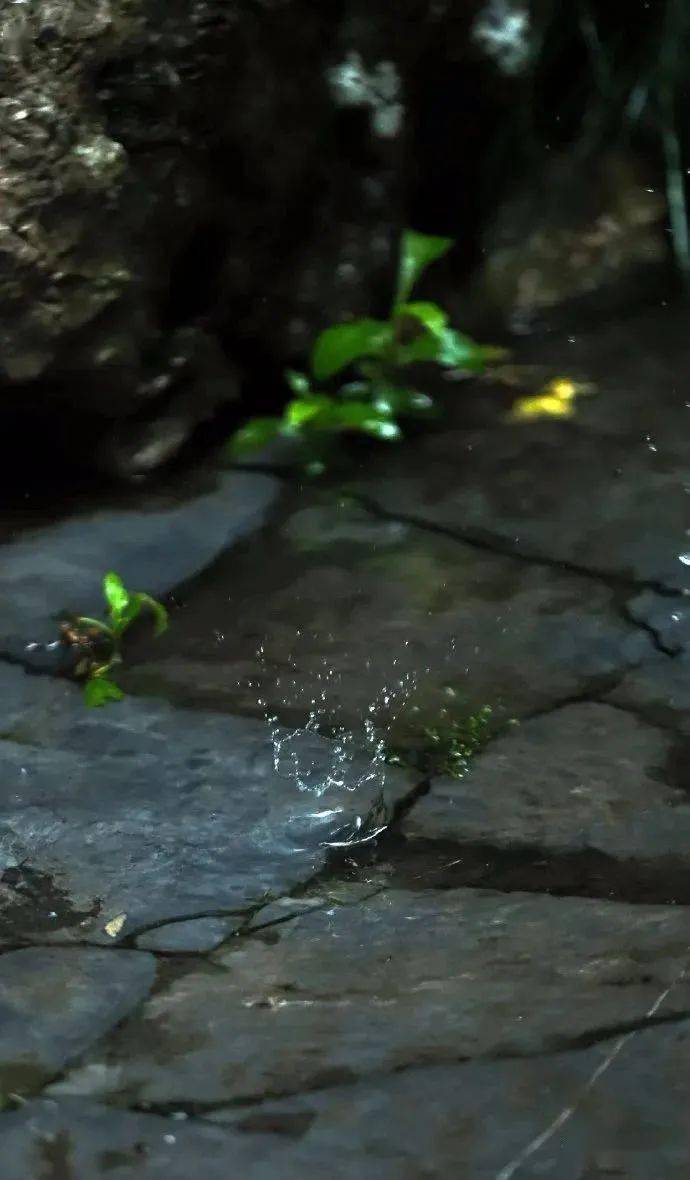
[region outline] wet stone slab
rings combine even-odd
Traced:
[[[0,936],[6,944],[25,938],[89,938],[107,943],[174,919],[219,917],[260,904],[267,895],[285,893],[323,867],[330,844],[360,840],[389,819],[393,808],[415,786],[412,777],[354,750],[337,753],[332,743],[313,734],[292,734],[287,755],[275,767],[273,740],[265,723],[196,712],[185,717],[166,704],[128,699],[109,711],[88,712],[75,692],[55,697],[52,710],[15,717],[14,739],[0,742],[0,872]]]
[[[115,1174],[133,1180],[188,1180],[203,1160],[204,1176],[217,1180],[238,1174],[250,1180],[300,1180],[311,1175],[343,1180],[393,1180],[462,1175],[463,1180],[600,1180],[623,1177],[627,1180],[685,1180],[690,1170],[687,1110],[690,1099],[690,1024],[683,1020],[634,1033],[606,1068],[605,1063],[620,1041],[615,1035],[589,1048],[524,1059],[480,1061],[416,1068],[282,1098],[208,1111],[202,1120],[137,1113],[75,1099],[31,1101],[20,1110],[0,1115],[4,1176],[9,1180],[39,1180],[52,1175],[95,1177]],[[526,1148],[572,1104],[575,1112],[521,1164],[517,1163]],[[589,1093],[586,1086],[597,1070],[604,1070]]]
[[[556,700],[604,685],[654,651],[649,634],[624,619],[617,592],[595,580],[506,558],[393,521],[378,521],[357,504],[325,494],[315,500],[312,492],[278,530],[256,540],[249,552],[230,556],[183,595],[168,636],[137,655],[142,664],[128,670],[125,682],[132,690],[166,695],[179,703],[259,714],[269,712],[302,725],[310,715],[323,723],[361,731],[368,718],[386,730],[396,717],[395,731],[417,730],[444,717],[465,717],[489,703],[497,720],[534,711]]]
[[[210,564],[219,554],[262,526],[279,496],[280,482],[268,476],[244,472],[228,472],[209,478],[209,487],[186,499],[157,496],[142,497],[136,509],[103,508],[20,533],[18,537],[0,547],[0,653],[20,658],[26,643],[54,639],[54,616],[63,611],[101,615],[102,609],[101,579],[107,570],[116,569],[128,586],[160,597]]]
[[[201,1170],[205,1180],[228,1180],[232,1176],[269,1180],[278,1175],[298,1180],[299,1173],[280,1158],[282,1143],[269,1135],[257,1136],[205,1123],[186,1124],[177,1120],[124,1111],[78,1102],[55,1102],[45,1100],[28,1102],[22,1109],[0,1115],[0,1132],[3,1144],[3,1180],[93,1180],[110,1177],[135,1180],[189,1180]]]
[[[486,844],[503,849],[534,848],[549,857],[593,850],[616,859],[657,863],[661,871],[671,863],[690,867],[690,800],[685,779],[679,780],[675,735],[608,704],[581,703],[526,721],[494,741],[476,757],[465,779],[437,778],[404,821],[403,830],[409,838]]]
[[[29,1092],[46,1082],[123,1019],[146,997],[155,980],[155,960],[149,955],[123,950],[115,955],[104,950],[81,948],[45,948],[35,947],[9,952],[0,956],[0,1093],[4,1100],[9,1093]]]
[[[447,891],[393,889],[352,905],[334,903],[261,930],[212,955],[213,969],[192,970],[157,994],[49,1092],[54,1096],[86,1096],[122,1104],[207,1107],[297,1093],[410,1068],[474,1058],[541,1054],[581,1045],[643,1020],[660,992],[680,977],[690,943],[690,908],[631,906],[595,900],[452,889]],[[690,1011],[690,983],[677,981],[663,1006],[667,1016]]]
[[[230,918],[203,918],[167,923],[162,926],[151,929],[135,938],[138,949],[169,953],[203,954],[216,948],[236,931],[243,920],[239,916],[234,919]]]
[[[524,1060],[506,1060],[414,1069],[354,1085],[335,1087],[242,1109],[232,1108],[210,1114],[213,1121],[254,1134],[271,1132],[282,1147],[281,1168],[301,1159],[305,1175],[333,1175],[378,1180],[379,1176],[404,1178],[460,1176],[465,1180],[684,1180],[690,1173],[690,1144],[686,1114],[690,1100],[690,1025],[687,1021],[635,1033],[588,1093],[587,1084],[619,1043],[615,1035],[586,1050]],[[520,1164],[525,1150],[574,1103],[575,1112]]]
[[[411,450],[397,452],[382,463],[374,475],[354,481],[352,487],[392,517],[408,517],[470,537],[519,556],[582,568],[622,582],[654,583],[676,592],[690,588],[688,446],[680,433],[673,446],[657,447],[644,437],[634,440],[585,431],[575,423],[542,422],[471,431],[449,431],[431,436]]]
[[[690,661],[686,654],[673,659],[659,657],[644,663],[624,676],[607,697],[613,704],[638,713],[653,723],[666,727],[683,737],[690,737]]]

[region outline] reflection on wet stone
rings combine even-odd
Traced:
[[[483,211],[470,208],[467,162],[491,157],[487,129],[519,107],[533,30],[529,5],[486,3],[464,21],[445,4],[340,5],[336,14],[298,4],[40,1],[8,6],[0,43],[0,190],[8,207],[0,228],[0,392],[15,414],[38,414],[0,526],[0,1123],[3,1180],[191,1180],[466,1178],[470,1180],[686,1180],[690,1173],[690,770],[687,309],[661,305],[620,317],[608,300],[664,275],[666,203],[631,148],[583,163],[561,126],[551,156]],[[413,374],[443,410],[390,446],[343,442],[323,482],[306,480],[290,448],[233,469],[218,451],[229,401],[271,413],[283,364],[301,363],[323,323],[375,314],[391,284],[411,173],[420,219],[435,210],[467,236],[440,274],[450,310],[522,332],[569,317],[574,295],[607,310],[519,343],[511,366],[589,385],[573,419],[508,421],[508,385]],[[128,697],[109,709],[87,711],[53,641],[59,611],[99,612],[102,574],[110,568],[168,603],[172,626],[160,641],[133,634],[119,675]],[[40,449],[133,480],[176,458],[152,483],[60,496]],[[577,61],[599,15],[597,4],[579,22]],[[23,495],[38,468],[46,485],[38,507]]]

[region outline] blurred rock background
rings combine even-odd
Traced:
[[[228,422],[280,402],[282,367],[300,361],[319,328],[354,314],[385,311],[403,226],[452,235],[458,244],[434,288],[465,328],[497,338],[536,332],[643,300],[671,297],[688,263],[683,142],[687,120],[680,96],[688,17],[684,0],[628,5],[578,0],[564,10],[553,0],[402,0],[397,5],[350,0],[319,6],[285,0],[5,0],[0,27],[0,417],[4,468],[25,472],[30,466],[87,467],[131,481],[168,464],[201,430],[220,438]]]

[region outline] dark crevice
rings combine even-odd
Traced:
[[[264,1103],[293,1098],[354,1085],[377,1085],[388,1078],[418,1070],[441,1069],[454,1065],[461,1066],[482,1062],[532,1060],[567,1052],[581,1052],[619,1037],[665,1025],[682,1023],[690,1018],[690,1009],[667,1013],[643,1014],[638,1018],[590,1029],[573,1036],[553,1036],[541,1048],[529,1051],[518,1051],[507,1044],[488,1053],[471,1057],[456,1053],[441,1057],[435,1056],[402,1063],[392,1068],[360,1074],[346,1068],[326,1070],[314,1077],[311,1082],[296,1089],[276,1088],[259,1095],[244,1095],[215,1102],[172,1101],[164,1103],[128,1102],[125,1096],[100,1103],[105,1107],[112,1106],[134,1112],[168,1118],[181,1115],[188,1119],[203,1119],[216,1112],[224,1110],[256,1110]],[[50,1087],[67,1080],[78,1062],[71,1062],[63,1069],[45,1078],[39,1086],[29,1088],[26,1093],[11,1095],[6,1109],[18,1108],[27,1100],[41,1098]],[[130,1013],[105,1035],[109,1037],[134,1014]],[[639,981],[647,985],[653,980],[646,978]],[[61,1095],[50,1096],[59,1102]]]
[[[366,903],[386,890],[384,885],[372,887],[370,892],[363,893],[350,900],[340,899],[327,893],[321,898],[312,895],[315,905],[305,904],[303,909],[295,909],[285,914],[263,922],[259,922],[248,925],[237,931],[235,938],[250,938],[263,933],[276,927],[284,925],[298,918],[307,916],[326,906],[344,908],[352,908]],[[299,903],[299,895],[284,895],[290,897]],[[303,896],[307,902],[311,894],[305,891]]]
[[[619,711],[633,717],[647,725],[668,733],[676,739],[686,737],[678,727],[678,725],[669,721],[669,711],[662,705],[657,707],[653,704],[648,707],[612,699],[606,695],[600,702],[608,707]]]
[[[564,1040],[560,1038],[554,1039],[554,1048],[546,1052],[575,1051],[586,1050],[600,1044],[619,1037],[665,1025],[681,1023],[690,1017],[690,1010],[677,1011],[666,1013],[660,1012],[653,1015],[646,1015],[636,1020],[622,1021],[616,1024],[587,1031],[575,1037]]]
[[[637,592],[650,590],[666,598],[683,597],[683,590],[671,588],[656,580],[638,579],[609,571],[586,566],[564,559],[557,559],[537,552],[518,549],[509,542],[483,530],[463,529],[426,520],[408,513],[390,512],[368,496],[355,492],[351,496],[361,507],[379,519],[399,523],[460,542],[484,552],[534,565],[553,569],[591,580],[615,590],[622,588]],[[635,626],[641,626],[637,620],[632,620]]]
[[[425,778],[417,783],[404,797],[397,801],[393,808],[389,825],[387,829],[388,836],[394,832],[400,825],[404,819],[417,803],[422,798],[428,794],[431,787],[431,778]]]
[[[389,815],[385,832],[371,843],[362,840],[331,851],[328,856],[326,866],[285,894],[266,900],[250,912],[246,910],[247,919],[235,933],[235,937],[250,937],[271,927],[280,925],[314,911],[314,907],[307,906],[302,910],[296,910],[263,923],[252,921],[255,916],[260,917],[261,911],[273,902],[288,898],[298,903],[301,898],[309,899],[319,895],[323,890],[324,883],[340,880],[349,875],[349,860],[362,852],[365,860],[375,856],[382,843],[394,838],[403,820],[419,800],[428,793],[431,785],[429,778],[416,783],[406,795],[395,803]],[[334,902],[334,904],[361,904],[384,889],[384,884],[376,884],[369,893],[358,897],[356,902]],[[344,874],[338,870],[341,864],[346,866]]]
[[[680,792],[690,800],[690,737],[677,735],[670,747],[663,770],[663,781],[671,787]]]
[[[620,604],[621,615],[624,620],[633,627],[643,631],[648,634],[655,649],[660,653],[670,658],[676,658],[682,654],[683,649],[678,647],[670,647],[664,644],[660,632],[647,621],[640,619],[631,612],[628,602]]]
[[[207,1119],[211,1115],[223,1111],[257,1111],[264,1104],[321,1094],[327,1091],[356,1086],[378,1087],[388,1079],[421,1070],[446,1069],[450,1066],[462,1067],[495,1062],[513,1062],[538,1060],[569,1052],[580,1053],[620,1037],[651,1029],[684,1023],[690,1016],[690,1011],[683,1010],[665,1014],[661,1013],[586,1031],[573,1037],[553,1037],[548,1044],[538,1049],[521,1052],[510,1047],[471,1057],[456,1053],[440,1056],[436,1055],[414,1061],[404,1062],[394,1067],[360,1074],[345,1068],[331,1070],[298,1088],[276,1088],[259,1095],[240,1096],[216,1102],[197,1102],[181,1101],[161,1103],[138,1102],[124,1105],[126,1109],[138,1113],[167,1117],[183,1115],[188,1119]]]
[[[629,904],[690,905],[690,874],[687,862],[668,857],[649,862],[638,858],[617,859],[593,848],[570,851],[551,850],[534,845],[511,847],[476,841],[459,842],[451,840],[408,837],[393,833],[370,849],[354,850],[332,856],[326,869],[312,881],[309,891],[314,895],[337,882],[364,883],[378,889],[441,890],[468,888],[507,893],[533,893],[559,897],[590,898]]]
[[[575,705],[588,703],[599,704],[608,704],[607,694],[615,690],[630,669],[627,667],[610,673],[606,673],[588,678],[582,689],[524,713],[519,718],[520,724],[540,718],[550,716]],[[497,736],[503,736],[508,730],[509,726],[504,726]]]
[[[152,932],[174,926],[184,922],[214,918],[224,918],[249,919],[266,903],[262,902],[252,907],[246,907],[242,909],[224,909],[220,907],[187,913],[170,918],[166,918],[144,924],[128,932],[119,941],[119,946],[133,948],[137,939]],[[163,954],[193,954],[198,956],[200,952],[167,952]]]

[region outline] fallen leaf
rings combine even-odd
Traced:
[[[572,417],[575,411],[574,402],[579,395],[594,393],[594,387],[590,384],[574,381],[569,378],[557,377],[547,383],[537,394],[520,398],[513,404],[509,417],[512,421],[522,421],[545,417]]]
[[[116,938],[121,932],[127,919],[127,914],[123,912],[117,915],[106,924],[103,931],[111,938]]]

